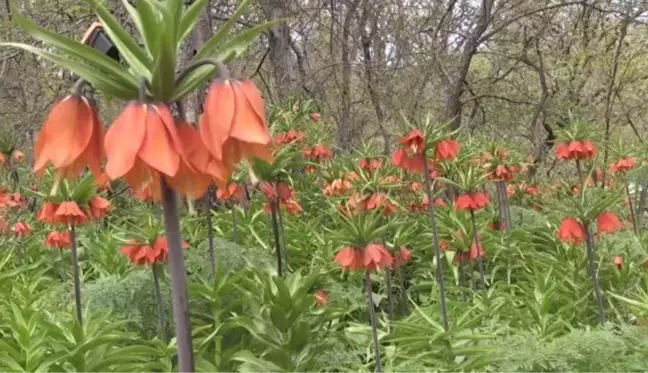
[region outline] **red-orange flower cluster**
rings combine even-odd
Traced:
[[[272,202],[278,202],[280,206],[284,206],[289,214],[297,214],[303,211],[302,207],[297,200],[295,191],[291,187],[286,184],[281,182],[275,183],[261,182],[260,187],[266,198],[266,202],[264,205],[264,210],[267,215],[272,213]]]
[[[145,265],[149,264],[151,265],[160,264],[166,262],[169,247],[167,238],[164,236],[160,236],[151,244],[143,243],[133,240],[130,241],[128,246],[125,246],[120,249],[121,253],[127,255],[130,261],[137,265]],[[183,242],[183,249],[188,249],[189,247],[188,242]]]
[[[54,231],[49,233],[46,239],[46,245],[53,248],[63,249],[64,248],[70,248],[71,244],[71,236],[69,231]]]
[[[624,173],[635,168],[637,164],[635,157],[621,157],[618,161],[610,165],[610,170],[614,173]]]
[[[491,201],[490,196],[483,192],[474,192],[470,193],[465,193],[458,196],[455,201],[455,209],[459,211],[474,211],[482,209],[490,205]]]
[[[569,142],[565,142],[561,143],[556,146],[556,155],[559,159],[568,160],[583,160],[595,158],[597,154],[597,149],[595,144],[589,140],[573,140]]]
[[[93,196],[87,206],[80,207],[75,201],[66,201],[59,204],[52,202],[45,202],[42,207],[37,216],[37,220],[50,224],[80,225],[86,223],[91,219],[100,219],[106,216],[112,208],[110,202],[106,199],[100,196]]]
[[[394,259],[387,249],[382,245],[373,243],[366,246],[363,250],[350,247],[346,247],[339,251],[335,258],[335,262],[341,266],[346,270],[357,272],[364,269],[368,271],[376,271],[381,268],[385,268],[389,267],[393,264]]]
[[[587,236],[587,232],[584,224],[577,219],[572,217],[568,217],[563,219],[558,231],[558,238],[563,242],[575,245],[582,244]],[[597,217],[597,235],[604,233],[613,233],[623,228],[623,224],[617,215],[609,211],[604,211]]]

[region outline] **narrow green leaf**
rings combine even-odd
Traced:
[[[41,27],[18,12],[14,12],[14,21],[29,35],[75,58],[79,58],[89,65],[110,74],[119,79],[120,83],[131,88],[137,89],[137,79],[129,73],[124,67],[114,60],[91,47],[83,44],[73,39],[62,36]]]
[[[182,42],[187,38],[193,29],[196,23],[199,18],[201,12],[205,7],[208,3],[209,0],[198,0],[193,3],[185,12],[182,16],[179,25],[178,29],[176,30],[177,34],[178,46],[181,46]]]
[[[109,11],[106,7],[97,0],[86,0],[97,14],[101,21],[103,22],[104,30],[115,44],[119,50],[120,54],[134,71],[138,75],[147,79],[151,79],[151,70],[152,61],[138,44],[120,24],[117,20]]]
[[[25,44],[19,43],[0,43],[0,46],[5,46],[19,48],[51,61],[63,68],[67,69],[78,75],[99,90],[111,96],[125,100],[130,100],[137,97],[137,90],[130,87],[125,86],[111,76],[102,73],[86,65],[74,60]]]
[[[164,18],[165,28],[159,34],[159,39],[158,52],[155,58],[155,63],[153,71],[153,77],[151,83],[151,87],[155,98],[162,100],[168,100],[173,97],[175,86],[176,47],[175,29],[172,24],[174,17],[171,13],[165,13]]]
[[[138,1],[137,9],[127,0],[122,0],[123,5],[129,13],[131,19],[135,25],[141,38],[144,42],[146,50],[150,58],[156,55],[151,50],[150,46],[155,45],[155,34],[150,32],[157,26],[157,24],[154,13],[153,18],[147,17],[143,17],[143,8],[149,4],[144,1]],[[154,24],[150,24],[152,20]],[[150,7],[146,8],[150,10]]]
[[[192,61],[195,61],[206,58],[213,54],[213,52],[219,48],[219,46],[230,30],[247,8],[248,0],[243,0],[239,6],[234,13],[226,23],[220,27],[217,31],[203,46],[200,51],[198,51],[196,55]]]
[[[276,20],[254,27],[239,34],[225,43],[211,56],[207,56],[203,58],[213,57],[226,63],[240,56],[247,48],[252,41],[256,37],[264,31],[283,20]],[[205,65],[196,69],[184,79],[176,89],[173,100],[178,100],[182,98],[204,83],[216,73],[216,67],[212,65]],[[201,60],[199,58],[194,58],[193,61]]]
[[[152,58],[158,54],[159,44],[159,38],[157,32],[161,26],[160,21],[159,23],[160,18],[155,9],[147,0],[137,0],[137,9],[139,14],[142,30],[141,30],[145,44],[149,53]]]

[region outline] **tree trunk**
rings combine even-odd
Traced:
[[[291,49],[291,43],[290,26],[285,22],[274,26],[269,33],[269,56],[273,70],[273,74],[276,86],[277,97],[282,101],[294,94],[297,83]],[[282,0],[266,0],[263,8],[268,21],[284,18],[289,15],[286,2]]]
[[[447,92],[445,107],[445,119],[449,122],[452,129],[458,129],[461,124],[461,120],[462,106],[461,97],[466,88],[466,80],[471,64],[473,58],[481,42],[480,39],[482,35],[488,27],[491,21],[494,0],[482,0],[479,19],[474,26],[464,47],[459,66],[458,72],[452,77],[450,77],[450,85]]]
[[[351,80],[352,68],[350,54],[351,56],[351,39],[350,41],[351,32],[350,28],[354,15],[361,0],[353,0],[349,5],[344,19],[341,49],[342,79],[341,83],[340,106],[340,112],[338,121],[337,144],[341,150],[347,150],[351,147],[353,139],[353,130],[350,118],[351,108]]]

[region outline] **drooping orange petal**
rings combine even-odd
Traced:
[[[144,140],[146,132],[146,128],[145,124],[146,116],[145,105],[134,102],[130,102],[122,112],[115,120],[107,132],[104,141],[106,154],[108,159],[106,166],[106,174],[112,179],[116,179],[123,176],[134,167],[138,152]]]
[[[257,115],[262,121],[266,130],[267,128],[267,123],[265,120],[265,108],[264,101],[262,97],[261,93],[253,81],[247,79],[237,82],[239,86],[239,90],[244,93],[245,96],[253,109]]]
[[[49,162],[58,168],[68,165],[76,159],[85,148],[89,140],[90,133],[86,130],[86,126],[79,125],[85,123],[89,123],[90,117],[90,109],[85,100],[76,96],[68,96],[56,105],[46,120],[40,133],[35,148],[35,154],[36,158],[34,169],[37,173],[41,173]]]
[[[171,137],[167,130],[163,120],[160,116],[158,112],[152,105],[147,106],[145,125],[146,127],[146,133],[144,139],[138,153],[138,157],[145,163],[152,168],[164,174],[172,177],[176,175],[179,167],[180,157],[173,145]]]
[[[251,88],[250,83],[237,82],[233,82],[235,101],[235,109],[232,127],[229,134],[230,136],[247,143],[262,144],[269,144],[272,140],[265,123],[265,112],[256,112],[260,109],[254,107],[260,105],[263,110],[263,104],[259,94],[255,94],[256,87]],[[248,95],[252,96],[254,101],[258,101],[254,106],[248,98]]]
[[[213,83],[209,90],[204,106],[204,113],[200,125],[200,134],[203,142],[212,155],[220,160],[223,156],[221,149],[228,137],[232,127],[235,109],[235,103],[234,92],[230,82],[221,80]]]

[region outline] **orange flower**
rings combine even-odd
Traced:
[[[444,139],[436,143],[435,150],[435,157],[440,160],[451,160],[457,158],[458,155],[461,148],[461,145],[456,141],[452,139]]]
[[[41,176],[49,162],[57,169],[59,175],[65,178],[77,178],[83,171],[87,165],[97,178],[101,173],[101,164],[105,156],[102,144],[104,134],[103,125],[100,121],[96,107],[87,98],[74,95],[65,98],[54,107],[45,122],[35,145],[35,160],[34,171]],[[128,135],[119,141],[129,139]]]
[[[562,143],[557,145],[556,150],[556,155],[559,159],[568,160],[576,159],[578,160],[582,160],[594,158],[597,154],[597,150],[595,144],[588,140],[571,140],[573,141]]]
[[[318,306],[325,306],[328,302],[328,293],[324,290],[320,289],[315,292],[315,301]]]
[[[471,252],[465,251],[457,251],[453,259],[453,263],[461,265],[470,263],[471,257]]]
[[[273,162],[272,147],[272,138],[268,131],[268,127],[265,117],[265,108],[261,94],[255,84],[249,80],[217,80],[211,85],[204,104],[204,112],[200,125],[200,136],[207,149],[216,160],[221,161],[226,171],[229,175],[242,158],[259,158],[269,163]]]
[[[359,167],[364,170],[368,172],[373,172],[379,169],[383,166],[383,159],[381,158],[364,158],[359,161]]]
[[[382,209],[383,214],[386,216],[390,215],[396,212],[398,208],[398,206],[392,202],[388,196],[382,193],[374,193],[366,200],[365,209],[370,210]]]
[[[515,173],[513,168],[505,165],[499,164],[495,169],[490,175],[491,179],[502,180],[509,181],[513,179]]]
[[[466,193],[461,195],[456,198],[455,203],[455,209],[460,211],[465,210],[479,210],[488,206],[491,201],[489,195],[485,193],[481,192],[476,192],[472,193]]]
[[[172,177],[165,177],[170,186],[182,194],[194,198],[198,198],[203,196],[207,191],[213,179],[222,184],[229,176],[222,163],[213,157],[202,142],[199,132],[190,123],[180,121],[176,126],[181,145],[184,150],[184,157],[181,153],[181,160],[179,164],[178,171],[176,175]]]
[[[59,205],[52,202],[45,202],[42,206],[37,216],[37,221],[42,221],[48,224],[53,224],[62,223],[62,219],[56,216],[56,212],[59,206]]]
[[[22,151],[16,150],[13,154],[14,161],[17,163],[21,163],[24,161],[25,157],[24,153]]]
[[[76,202],[72,201],[67,201],[60,204],[55,212],[55,216],[63,223],[70,225],[77,225],[82,224],[88,221],[88,217],[84,211],[80,208]]]
[[[485,257],[485,252],[483,247],[480,242],[478,245],[476,241],[471,244],[470,257],[471,260],[475,260],[481,258]]]
[[[245,190],[240,184],[230,182],[230,183],[225,186],[218,188],[216,192],[216,198],[223,201],[233,199],[240,201],[244,199],[246,195]]]
[[[424,191],[424,184],[421,182],[410,182],[409,185],[409,189],[414,192]]]
[[[636,167],[637,163],[635,157],[621,157],[616,163],[612,163],[610,166],[610,170],[614,173],[624,173]],[[598,178],[598,173],[597,176]]]
[[[582,243],[586,236],[586,232],[585,227],[581,222],[571,217],[569,217],[562,220],[558,233],[558,236],[561,241],[575,245]]]
[[[609,211],[604,211],[598,216],[597,223],[597,234],[606,233],[613,233],[622,228],[624,226],[618,216],[613,213]]]
[[[406,170],[410,172],[422,172],[424,169],[424,154],[419,154],[412,156],[409,155],[406,149],[398,148],[394,152],[392,156],[392,165]]]
[[[111,203],[106,198],[99,196],[93,196],[89,203],[90,207],[90,214],[93,218],[98,219],[102,218],[108,215],[111,208]]]
[[[312,113],[311,115],[311,119],[315,121],[319,121],[321,117],[319,113]]]
[[[175,122],[167,106],[162,103],[154,105],[130,102],[115,120],[107,132],[105,140],[105,146],[108,159],[106,166],[106,173],[112,180],[123,177],[132,188],[137,190],[148,184],[153,188],[159,188],[159,174],[172,178],[177,175],[180,166],[181,158],[186,159],[177,131]],[[153,190],[153,196],[160,194]]]
[[[621,256],[614,256],[613,259],[614,264],[616,265],[619,270],[622,270],[624,267],[624,258]]]
[[[369,244],[364,248],[363,263],[364,267],[369,271],[376,271],[381,268],[386,268],[392,265],[393,259],[391,255],[387,249],[383,245],[377,244]]]
[[[335,179],[324,188],[324,195],[329,197],[334,196],[343,195],[352,188],[352,184],[348,180],[344,179]]]
[[[292,199],[289,199],[282,203],[286,210],[289,214],[297,214],[303,212],[303,210],[301,206],[296,200]]]
[[[341,266],[346,270],[356,272],[360,271],[363,267],[363,254],[360,250],[350,247],[346,247],[339,251],[335,258],[335,262]]]
[[[62,232],[58,231],[50,232],[46,238],[46,245],[50,246],[50,247],[59,249],[68,248],[71,246],[71,237],[69,231],[64,231]]]
[[[277,134],[274,138],[275,143],[280,144],[280,145],[298,143],[304,141],[306,137],[303,133],[293,129],[289,129],[291,130]]]
[[[14,225],[13,230],[15,232],[16,236],[23,238],[29,236],[31,233],[31,228],[28,223],[24,221],[19,221],[21,222],[18,222]]]
[[[333,153],[331,149],[327,146],[322,144],[316,144],[313,148],[307,149],[303,152],[303,156],[307,159],[310,159],[315,161],[320,162],[324,160],[329,160],[333,158]]]
[[[447,205],[445,201],[441,198],[435,198],[433,201],[433,205],[436,207],[446,207]],[[427,197],[423,199],[422,203],[422,207],[427,211],[427,210],[429,206],[429,202],[427,198]]]
[[[137,241],[131,240],[128,246],[124,246],[120,250],[123,254],[127,255],[132,262],[137,265],[158,264],[166,262],[168,251],[168,242],[165,236],[157,238],[153,244],[151,245],[139,243]],[[189,247],[187,243],[183,242],[182,249],[186,249]]]
[[[410,154],[414,155],[418,155],[422,154],[425,150],[425,138],[423,132],[419,129],[414,129],[404,136],[399,141],[406,149]]]
[[[412,254],[410,250],[409,249],[405,247],[401,247],[400,249],[394,256],[393,266],[396,268],[399,268],[403,266],[409,262],[412,258]]]

